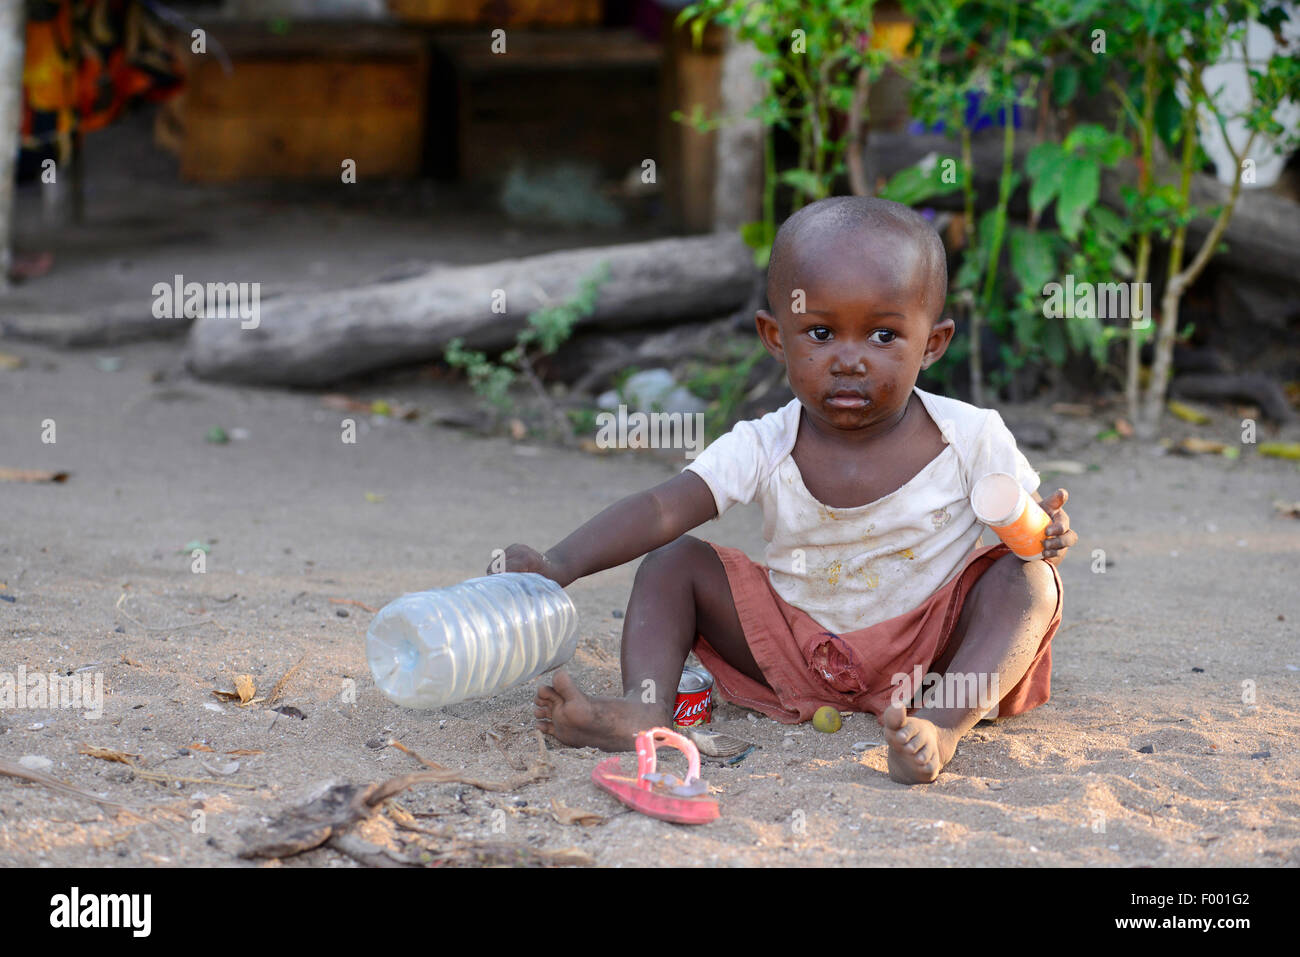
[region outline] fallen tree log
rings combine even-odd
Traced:
[[[572,298],[581,282],[607,263],[609,277],[599,289],[594,310],[580,325],[626,326],[677,322],[726,314],[743,304],[749,294],[754,272],[751,253],[734,232],[564,251],[473,266],[439,268],[417,277],[342,291],[272,299],[262,304],[255,323],[237,318],[199,318],[194,321],[187,346],[186,363],[201,378],[255,384],[318,386],[386,367],[436,359],[453,337],[463,337],[466,347],[488,350],[510,346],[533,310]]]
[[[37,342],[60,348],[84,348],[108,346],[144,340],[183,337],[189,330],[192,320],[184,318],[159,318],[152,315],[149,307],[132,302],[86,312],[54,312],[23,306],[7,307],[5,315],[0,315],[0,339],[8,338]]]
[[[1171,396],[1213,401],[1248,401],[1258,406],[1264,416],[1275,422],[1285,424],[1293,422],[1296,417],[1283,391],[1274,380],[1265,375],[1249,373],[1234,374],[1228,373],[1200,373],[1175,376],[1172,380],[1168,391]]]

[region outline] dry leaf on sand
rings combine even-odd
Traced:
[[[555,799],[551,799],[552,813],[556,821],[565,825],[577,824],[583,826],[593,826],[605,823],[605,818],[597,813],[567,806]]]
[[[118,751],[113,749],[103,748],[87,745],[83,745],[79,751],[80,754],[87,755],[99,759],[132,765],[134,760],[142,755]]]
[[[213,690],[212,694],[221,700],[230,701],[238,701],[241,705],[249,703],[255,695],[255,685],[251,675],[237,675],[235,679],[235,692]]]
[[[1200,409],[1190,405],[1176,401],[1170,400],[1167,404],[1168,410],[1176,417],[1183,421],[1198,425],[1207,424],[1211,421],[1211,417]]]
[[[53,482],[60,483],[65,482],[68,477],[69,472],[59,471],[29,470],[4,467],[0,467],[0,482]]]
[[[1179,443],[1179,447],[1187,452],[1195,454],[1222,454],[1227,447],[1226,443],[1193,437],[1186,437]]]

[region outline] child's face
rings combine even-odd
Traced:
[[[774,314],[760,311],[757,317],[760,336],[772,355],[786,366],[791,389],[810,415],[831,429],[859,433],[863,439],[890,429],[905,410],[919,371],[942,356],[955,328],[948,318],[933,327],[923,298],[926,285],[917,247],[899,237],[880,238],[831,232],[812,239],[794,252],[789,293],[784,300],[771,303]]]

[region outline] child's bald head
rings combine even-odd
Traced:
[[[941,239],[927,219],[905,205],[876,197],[831,197],[803,207],[783,223],[774,240],[769,265],[767,289],[768,301],[775,310],[789,303],[804,257],[822,255],[829,244],[856,247],[846,251],[866,258],[892,261],[909,274],[898,278],[914,288],[932,326],[941,318],[947,292],[946,254]]]

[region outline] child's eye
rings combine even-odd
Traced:
[[[896,335],[893,331],[885,329],[881,329],[874,332],[873,337],[877,335],[883,335],[889,337],[879,341],[883,344],[893,341],[896,337]]]
[[[829,341],[831,334],[831,330],[823,326],[818,326],[809,330],[808,334],[817,342],[824,342]],[[820,333],[825,333],[825,335],[820,335]]]

